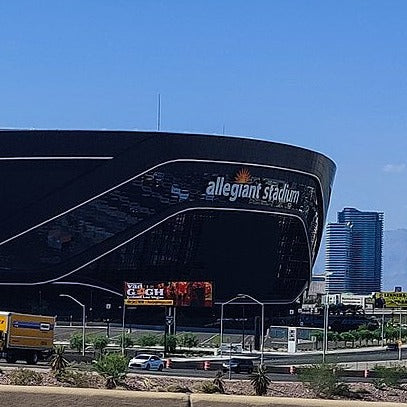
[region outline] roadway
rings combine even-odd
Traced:
[[[364,350],[359,352],[355,351],[343,352],[343,351],[335,353],[331,351],[326,354],[326,363],[351,363],[368,362],[391,361],[398,361],[398,351],[391,351],[383,349],[376,349],[374,350]],[[291,355],[273,355],[267,354],[264,358],[266,362],[266,365],[290,365],[313,364],[322,362],[322,353],[298,353]],[[403,352],[407,351],[405,348]]]
[[[171,368],[169,369],[165,369],[161,372],[156,371],[136,370],[132,370],[128,372],[128,376],[158,377],[184,378],[203,379],[212,379],[215,377],[216,371],[212,370],[204,371],[206,370],[188,369]],[[49,365],[44,362],[40,362],[36,365],[29,365],[25,363],[18,363],[12,364],[0,362],[0,367],[4,370],[9,370],[21,368],[25,368],[39,372],[42,372],[50,370]],[[300,381],[297,375],[269,373],[268,375],[272,381],[279,382],[296,382]],[[369,382],[373,380],[370,378],[356,377],[344,377],[342,381],[353,382]],[[250,375],[246,373],[232,373],[231,378],[233,380],[250,380]],[[228,380],[228,375],[226,372],[223,379]]]

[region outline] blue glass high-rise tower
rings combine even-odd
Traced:
[[[327,278],[326,281],[326,292],[333,294],[347,292],[351,291],[349,287],[350,281],[349,275],[350,271],[350,259],[351,237],[351,225],[347,224],[333,223],[329,223],[326,230],[327,236],[326,265]]]
[[[368,212],[360,211],[354,208],[344,208],[344,210],[338,213],[338,222],[328,224],[327,229],[326,267],[327,275],[327,292],[331,293],[350,292],[357,294],[367,295],[381,290],[382,280],[382,256],[383,234],[383,212]]]

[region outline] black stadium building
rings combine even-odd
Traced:
[[[320,242],[331,193],[336,165],[324,155],[305,149],[277,143],[233,137],[149,132],[109,131],[7,131],[0,132],[1,199],[0,206],[0,308],[4,310],[51,313],[67,316],[67,302],[59,297],[60,292],[71,295],[87,304],[88,318],[95,319],[106,317],[106,303],[113,318],[119,317],[124,282],[163,281],[212,281],[214,302],[226,301],[242,291],[266,303],[290,303],[296,300],[307,287]],[[218,311],[206,311],[213,317]]]

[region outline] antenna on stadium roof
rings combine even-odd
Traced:
[[[225,124],[223,124],[222,130],[222,134],[225,135]]]
[[[161,97],[160,93],[158,93],[157,110],[157,131],[160,131],[161,123]]]

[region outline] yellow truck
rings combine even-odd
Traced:
[[[6,359],[8,363],[14,363],[18,360],[26,360],[28,364],[36,364],[38,360],[42,359],[51,353],[53,348],[55,320],[55,317],[48,316],[34,315],[11,312],[0,312],[0,353],[2,357]]]

